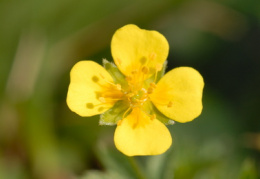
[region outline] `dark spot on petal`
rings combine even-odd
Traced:
[[[93,103],[87,103],[86,106],[88,109],[93,109],[94,107]]]
[[[104,110],[104,107],[99,107],[98,110],[98,112],[100,112]]]
[[[99,80],[100,79],[96,76],[93,76],[92,79],[93,82],[97,83]]]
[[[140,57],[140,62],[142,65],[146,63],[147,60],[146,57],[142,57],[141,59]]]

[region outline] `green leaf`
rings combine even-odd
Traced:
[[[78,179],[113,179],[117,178],[128,179],[122,175],[121,174],[116,172],[117,171],[108,171],[104,172],[96,170],[91,170],[87,171],[87,172],[83,174],[83,176]]]
[[[145,164],[145,173],[147,173],[149,179],[159,179],[157,178],[164,179],[168,179],[165,175],[166,173],[171,172],[172,175],[171,176],[169,179],[171,178],[172,179],[172,177],[174,173],[173,168],[171,168],[171,162],[172,164],[174,160],[172,150],[169,150],[169,151],[163,154],[154,156],[150,156],[146,157]],[[168,170],[170,171],[167,171]]]
[[[251,158],[246,158],[243,163],[240,170],[240,174],[239,179],[258,179],[259,175],[258,177],[257,167],[254,160]]]
[[[129,157],[116,150],[114,146],[111,145],[111,142],[112,138],[109,139],[111,140],[104,140],[100,141],[96,147],[95,145],[95,152],[100,162],[105,169],[106,172],[112,174],[117,174],[117,178],[116,176],[113,178],[118,179],[116,178],[123,179],[142,179],[146,178],[143,170],[143,166],[139,164],[138,158],[134,157]]]
[[[100,115],[100,119],[99,124],[102,125],[113,125],[117,124],[118,121],[122,119],[124,114],[128,109],[128,105],[126,104],[127,102],[123,100],[119,100],[121,101],[116,102],[114,106],[110,109],[104,113]]]

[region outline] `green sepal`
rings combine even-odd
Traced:
[[[99,125],[113,125],[117,124],[118,121],[122,119],[124,114],[128,109],[128,105],[126,104],[127,102],[123,100],[122,100],[115,102],[114,106],[107,111],[100,115]],[[126,115],[127,117],[127,114]]]
[[[155,114],[156,115],[156,119],[157,119],[163,123],[163,124],[167,125],[171,125],[175,123],[175,122],[167,117],[158,110],[152,103],[153,102],[148,102],[144,105],[143,109],[146,113],[151,115]]]
[[[157,82],[158,84],[158,82],[164,75],[167,67],[167,63],[169,62],[165,61],[162,68],[157,74],[156,84]]]
[[[172,125],[176,122],[172,120],[167,117],[163,114],[152,104],[153,111],[156,116],[156,120],[157,119],[166,125]]]
[[[122,85],[123,87],[127,85],[127,83],[125,79],[125,77],[120,71],[114,63],[107,61],[109,60],[103,59],[103,67],[109,72],[113,79],[115,83]]]
[[[171,125],[175,123],[175,122],[167,117],[163,114],[151,103],[149,105],[150,111],[151,111],[156,115],[156,119],[157,119],[166,125]],[[167,67],[167,63],[169,62],[165,61],[161,70],[157,73],[157,77],[155,83],[157,84],[159,81],[164,75]],[[154,74],[150,79],[154,80],[155,76]]]

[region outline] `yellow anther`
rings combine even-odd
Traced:
[[[135,99],[134,102],[137,104],[143,105],[142,104],[143,101],[139,99]]]
[[[116,84],[107,80],[108,79],[104,79],[106,78],[100,73],[101,78],[107,83],[111,85],[117,89],[117,90],[121,91],[121,89],[122,89],[120,84]],[[95,76],[91,79],[94,81],[98,81],[99,79]]]
[[[130,107],[124,112],[122,120],[123,119],[124,119],[128,113],[131,109],[131,107]]]
[[[153,88],[156,88],[156,84],[153,82],[151,84],[150,82],[150,86]]]
[[[117,61],[120,66],[122,63],[122,61],[118,58],[117,57]]]
[[[147,89],[147,92],[148,94],[152,94],[154,90],[154,88],[150,87]]]
[[[116,84],[116,88],[121,91],[121,85],[120,84]]]
[[[142,68],[142,72],[145,74],[148,74],[149,72],[149,68],[147,66],[143,66]]]
[[[131,73],[133,74],[137,74],[138,71],[135,69],[134,71],[133,69]]]
[[[142,99],[141,102],[143,103],[147,101],[147,97],[146,97]]]
[[[157,54],[153,52],[150,54],[150,59],[153,60],[157,57]]]
[[[132,81],[132,77],[130,76],[126,76],[125,80],[126,78],[126,81]]]
[[[160,64],[156,64],[155,71],[155,77],[154,81],[158,80],[157,79],[157,76],[158,72],[162,69],[162,65]]]
[[[128,93],[127,96],[128,97],[130,98],[134,96],[134,93]]]
[[[156,115],[154,114],[153,113],[150,117],[151,121],[152,120],[156,119]]]
[[[167,105],[168,108],[172,107],[173,103],[171,100]]]
[[[103,97],[99,97],[99,101],[103,102],[101,103],[106,103],[106,99]]]
[[[141,91],[145,93],[147,93],[147,90],[144,88],[142,88]]]
[[[122,124],[122,120],[120,120],[117,122],[117,126],[120,126]]]

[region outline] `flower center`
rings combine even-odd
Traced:
[[[140,107],[138,108],[142,107],[142,106],[149,98],[148,99],[147,89],[146,91],[143,87],[141,90],[134,92],[126,93],[126,97],[129,103],[129,105],[131,108]]]
[[[150,85],[147,89],[143,87],[139,88],[138,90],[134,88],[131,88],[131,84],[129,84],[129,91],[125,91],[124,93],[124,97],[127,101],[129,106],[128,107],[128,108],[123,115],[122,119],[119,121],[118,121],[117,125],[121,125],[122,120],[128,115],[130,111],[132,111],[135,116],[133,123],[134,124],[133,127],[134,128],[138,125],[144,125],[148,122],[144,120],[142,120],[137,116],[140,116],[141,112],[144,112],[152,120],[153,120],[157,117],[156,116],[154,113],[150,114],[150,112],[147,112],[145,104],[146,103],[149,101],[150,101],[149,95],[153,92],[156,87],[155,83],[150,83]],[[133,112],[134,111],[139,111],[137,112]]]
[[[124,101],[122,104],[127,106],[121,108],[127,109],[122,115],[122,119],[118,121],[118,125],[120,125],[123,119],[128,115],[134,111],[138,111],[146,114],[153,121],[156,117],[156,113],[154,112],[150,103],[151,99],[150,100],[151,96],[156,88],[157,74],[162,68],[162,65],[158,64],[153,67],[149,67],[148,63],[144,62],[140,67],[136,67],[128,76],[124,76],[126,81],[120,80],[115,83],[111,81],[106,80],[102,74],[98,75],[102,78],[96,77],[97,76],[92,77],[93,82],[97,83],[102,87],[102,91],[97,91],[97,98],[100,102],[100,104],[95,105],[87,103],[86,107],[90,109],[96,106],[102,105],[109,104],[109,105],[114,104],[118,101]],[[138,118],[138,115],[136,118],[135,124],[144,124],[145,122]],[[168,104],[168,106],[172,106],[172,104]],[[98,79],[102,79],[102,84],[100,80]]]

